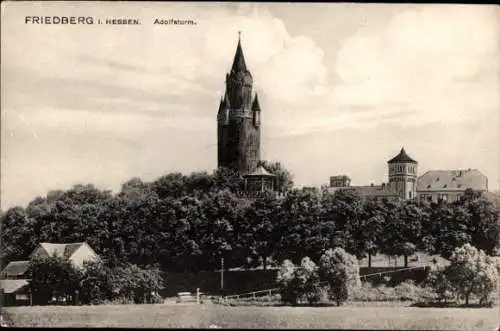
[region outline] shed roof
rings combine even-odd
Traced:
[[[9,277],[10,276],[20,276],[25,274],[29,267],[29,261],[12,261],[2,270],[1,275]]]
[[[14,293],[19,291],[26,287],[29,283],[27,279],[3,279],[1,280],[0,281],[0,286],[4,293]]]

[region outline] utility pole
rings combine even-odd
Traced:
[[[224,287],[224,259],[221,255],[221,280],[220,287],[222,291]]]

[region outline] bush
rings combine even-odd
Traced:
[[[396,286],[394,289],[395,294],[399,301],[418,301],[422,298],[423,290],[421,287],[417,286],[413,280],[408,280]]]
[[[444,267],[434,267],[429,273],[424,283],[425,285],[433,290],[433,294],[424,299],[438,300],[436,301],[440,302],[446,302],[454,298],[454,291],[452,286],[446,276]]]
[[[499,275],[499,266],[495,259],[486,255],[483,250],[479,250],[469,244],[466,244],[461,247],[455,249],[450,259],[450,265],[445,268],[441,267],[434,268],[429,274],[426,280],[426,284],[434,290],[435,298],[438,302],[459,301],[463,299],[466,306],[468,306],[471,299],[476,298],[479,302],[479,306],[488,306],[492,305],[494,299],[491,295],[495,292]]]
[[[289,260],[285,260],[282,264],[277,276],[277,282],[280,289],[280,294],[284,303],[295,305],[304,300],[311,304],[320,301],[321,297],[319,284],[318,267],[307,256],[301,260],[301,265],[297,267]]]
[[[349,293],[349,286],[354,287],[359,287],[360,283],[359,272],[359,266],[356,257],[347,253],[341,248],[335,248],[334,250],[330,249],[328,250],[321,256],[319,266],[319,273],[322,280],[328,282],[328,294],[330,299],[335,301],[339,307],[342,302],[347,300]]]
[[[349,300],[352,301],[372,302],[379,301],[411,301],[415,302],[420,301],[429,293],[429,288],[423,288],[417,285],[412,281],[408,281],[402,283],[395,287],[387,286],[383,284],[378,286],[374,286],[368,282],[364,282],[361,287],[349,289]]]
[[[466,244],[461,247],[455,249],[451,257],[449,266],[444,271],[445,276],[450,283],[456,294],[464,299],[467,306],[471,295],[475,295],[479,300],[479,305],[488,304],[491,299],[491,294],[495,291],[498,279],[498,265],[494,259],[486,255],[483,250],[479,250],[469,244]]]
[[[126,297],[132,300],[136,303],[151,303],[154,293],[158,293],[161,288],[162,290],[162,278],[158,269],[156,268],[141,269],[137,265],[129,264],[112,270],[110,281],[114,296],[119,297]]]

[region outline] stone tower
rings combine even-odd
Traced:
[[[241,45],[241,41],[239,37],[236,51],[230,73],[226,73],[226,90],[223,98],[221,99],[217,117],[218,137],[218,167],[225,167],[238,171],[241,176],[256,171],[260,156],[260,118],[261,110],[257,95],[253,96],[252,92],[253,80],[252,76],[246,65]]]
[[[388,161],[389,177],[389,184],[392,189],[397,192],[402,199],[412,199],[416,197],[417,175],[417,170],[418,162],[408,156],[403,147],[399,154],[390,160]]]

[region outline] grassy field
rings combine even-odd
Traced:
[[[159,328],[209,328],[212,324],[222,328],[304,328],[393,329],[422,330],[497,330],[499,325],[499,315],[498,308],[467,309],[451,308],[421,308],[381,306],[309,307],[230,307],[215,305],[119,305],[97,306],[76,306],[58,307],[54,306],[36,307],[11,307],[2,309],[7,313],[7,320],[15,327],[114,327]]]

